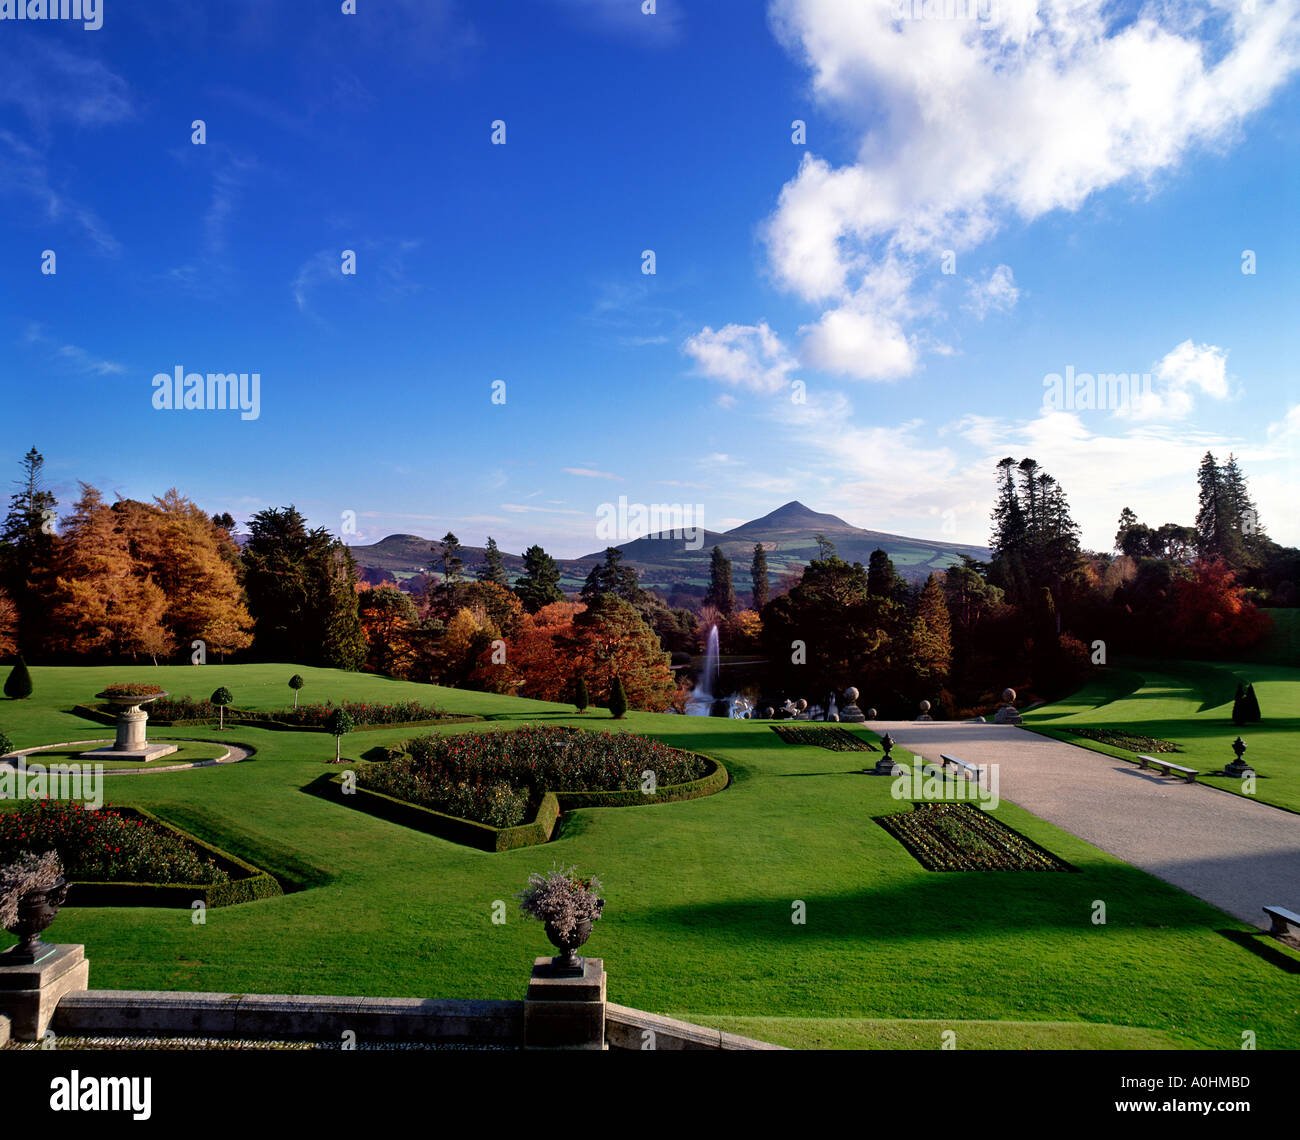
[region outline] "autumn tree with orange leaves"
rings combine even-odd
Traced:
[[[1244,649],[1255,643],[1266,632],[1271,620],[1246,598],[1243,587],[1236,584],[1236,574],[1220,559],[1194,563],[1188,576],[1177,580],[1174,589],[1174,607],[1172,630],[1175,641],[1184,650],[1196,652],[1218,652]]]

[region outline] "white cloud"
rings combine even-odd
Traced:
[[[1013,272],[1009,266],[1001,264],[981,279],[969,283],[966,307],[982,321],[989,312],[1009,312],[1019,300],[1019,290],[1015,283]]]
[[[802,354],[804,362],[811,367],[863,380],[893,379],[911,373],[917,365],[916,352],[896,319],[864,307],[850,306],[825,312],[815,325],[805,327]]]
[[[1295,440],[1300,439],[1300,403],[1291,407],[1282,420],[1269,425],[1267,431],[1268,440],[1272,443],[1288,443]]]
[[[896,349],[903,334],[880,322],[887,300],[869,281],[873,268],[895,259],[907,266],[945,250],[971,249],[1014,217],[1026,222],[1054,210],[1075,210],[1095,191],[1123,183],[1144,188],[1196,146],[1223,144],[1249,114],[1263,106],[1300,65],[1300,11],[1288,2],[1152,4],[1126,20],[1102,0],[998,0],[996,21],[893,19],[895,4],[820,0],[772,0],[770,15],[776,35],[810,67],[813,91],[860,135],[856,158],[842,167],[807,153],[764,230],[776,281],[806,300],[873,318],[837,322],[857,326],[855,337],[878,332]],[[905,271],[892,279],[892,303],[906,311],[911,281]],[[846,338],[827,334],[813,343],[822,360],[843,360],[831,347]]]
[[[582,477],[612,480],[619,481],[624,481],[623,477],[618,475],[589,468],[573,467],[568,467],[561,469],[567,474]]]
[[[126,372],[125,366],[119,363],[98,357],[78,346],[70,344],[59,344],[57,340],[45,333],[42,325],[31,321],[26,330],[24,339],[27,344],[40,345],[51,350],[52,358],[65,364],[78,373],[102,376],[122,374]]]
[[[683,351],[694,360],[699,373],[709,378],[732,386],[770,394],[789,387],[789,375],[797,366],[797,362],[764,320],[755,325],[730,324],[716,331],[708,326],[685,341]]]
[[[1201,394],[1217,399],[1225,399],[1230,395],[1226,362],[1226,351],[1218,346],[1195,343],[1188,339],[1178,345],[1154,365],[1154,378],[1162,384],[1158,389],[1153,385],[1150,393],[1139,396],[1125,414],[1134,419],[1144,420],[1185,418],[1194,409],[1197,395]]]

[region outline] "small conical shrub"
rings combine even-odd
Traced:
[[[615,677],[610,696],[609,709],[614,719],[622,719],[625,715],[628,705],[626,693],[621,678]]]
[[[1249,723],[1261,721],[1262,716],[1257,697],[1252,684],[1248,684],[1242,704],[1244,720]]]
[[[2,732],[0,732],[0,755],[4,755],[14,750],[13,742]]]
[[[584,713],[589,705],[589,696],[585,677],[580,675],[576,680],[574,692],[574,703],[578,713]]]
[[[1245,694],[1245,690],[1242,683],[1238,682],[1233,702],[1232,715],[1232,720],[1234,724],[1239,726],[1245,724],[1243,705]]]
[[[4,693],[7,698],[22,700],[30,697],[33,691],[33,683],[24,659],[20,656],[9,674],[4,686]]]

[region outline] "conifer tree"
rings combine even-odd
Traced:
[[[711,554],[710,587],[704,598],[705,605],[712,605],[724,616],[730,616],[735,610],[735,601],[732,580],[732,567],[731,562],[716,544]]]
[[[476,578],[480,581],[491,582],[509,588],[510,584],[503,557],[493,537],[489,536],[486,541],[484,552],[484,560],[477,569]]]
[[[556,602],[563,601],[564,597],[559,585],[561,576],[555,560],[539,545],[533,545],[523,553],[524,573],[515,583],[514,591],[528,613],[533,614],[544,607]]]
[[[751,571],[753,609],[760,612],[770,599],[770,587],[765,549],[762,543],[755,543]]]
[[[11,670],[6,680],[3,691],[5,696],[11,699],[20,700],[29,698],[33,691],[33,683],[27,666],[24,657],[20,656]]]
[[[616,676],[613,681],[610,698],[609,709],[614,719],[621,719],[625,716],[628,705],[627,697],[621,677]]]

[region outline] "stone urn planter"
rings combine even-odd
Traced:
[[[146,736],[147,713],[144,707],[169,694],[161,689],[134,693],[112,687],[97,694],[95,698],[110,703],[117,718],[115,743],[110,747],[96,749],[82,755],[89,758],[112,758],[151,760],[176,751],[177,745],[149,745]]]
[[[52,923],[66,898],[68,887],[66,879],[61,875],[53,885],[27,892],[17,904],[17,919],[4,925],[6,930],[20,939],[19,943],[0,955],[0,965],[32,965],[54,951],[55,947],[41,941],[40,936]]]
[[[601,884],[595,876],[578,876],[576,867],[566,868],[560,863],[551,872],[530,874],[528,888],[517,896],[523,913],[543,923],[548,940],[560,953],[550,961],[551,973],[557,975],[581,975],[586,967],[584,961],[575,951],[585,944],[591,935],[594,922],[601,918],[605,900],[596,896]]]
[[[96,694],[96,699],[104,700],[112,706],[117,719],[116,741],[114,747],[115,751],[134,751],[143,749],[147,746],[146,733],[147,713],[143,707],[169,694],[161,690],[151,694],[120,694],[110,690]]]
[[[551,959],[552,970],[556,973],[580,974],[583,970],[583,959],[576,954],[576,950],[586,944],[592,932],[594,919],[580,920],[567,937],[561,934],[551,922],[545,922],[545,931],[549,941],[561,952]],[[597,913],[595,918],[600,918],[600,913],[603,909],[604,899],[596,899]]]

